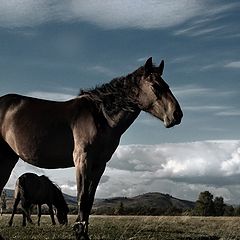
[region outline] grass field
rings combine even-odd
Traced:
[[[162,240],[178,240],[176,239],[187,240],[235,240],[240,239],[240,217],[187,217],[167,217],[121,216],[117,217],[105,216],[91,216],[89,228],[91,240],[114,240],[126,240],[124,239],[135,240],[155,239]],[[7,223],[10,217],[9,215],[0,216],[0,234],[7,240],[17,239],[21,240],[32,239],[55,239],[62,240],[75,239],[73,234],[72,227],[76,216],[70,216],[68,226],[51,225],[49,216],[42,216],[40,228],[36,225],[29,225],[23,228],[21,225],[21,216],[17,215],[14,220],[14,225],[8,228]],[[36,222],[36,216],[33,216],[33,221]]]

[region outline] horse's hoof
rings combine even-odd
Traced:
[[[75,232],[75,234],[76,240],[90,240],[87,233],[85,231],[85,226],[84,224],[80,222],[76,222],[73,227],[73,229]]]

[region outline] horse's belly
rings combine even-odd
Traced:
[[[24,138],[16,138],[15,143],[16,149],[13,150],[18,154],[20,158],[29,163],[36,166],[46,168],[62,168],[69,167],[73,166],[73,149],[74,145],[73,142],[73,138],[71,134],[63,131],[58,133],[56,132],[52,135],[50,130],[47,134],[25,135]]]
[[[40,155],[36,155],[33,157],[23,156],[25,157],[20,156],[24,161],[28,163],[38,167],[52,169],[59,168],[74,167],[72,155],[62,154],[61,156],[53,154],[38,154]]]

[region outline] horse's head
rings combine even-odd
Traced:
[[[61,209],[57,209],[56,214],[59,224],[66,225],[68,224],[68,220],[67,215],[69,211],[68,209],[66,210]]]
[[[140,109],[150,113],[164,122],[164,125],[168,128],[172,127],[175,125],[180,124],[183,114],[179,104],[169,88],[166,82],[161,77],[163,72],[164,64],[162,60],[158,68],[152,64],[152,58],[149,58],[146,62],[142,70],[141,69],[141,74],[139,83],[138,104]]]

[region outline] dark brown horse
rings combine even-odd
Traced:
[[[88,239],[88,228],[89,216],[92,206],[96,189],[107,164],[118,145],[121,137],[138,116],[141,110],[149,113],[163,121],[165,126],[169,128],[180,123],[183,115],[180,106],[162,77],[164,62],[157,66],[152,65],[152,58],[149,58],[144,65],[125,77],[117,78],[108,83],[94,89],[81,92],[79,96],[66,102],[55,102],[12,94],[6,95],[0,98],[0,193],[9,177],[13,168],[17,162],[19,157],[25,161],[36,166],[46,168],[62,168],[75,166],[79,211],[75,228],[77,239]]]
[[[67,224],[68,220],[67,219],[67,214],[69,210],[63,195],[59,187],[50,180],[45,175],[39,176],[35,174],[31,173],[25,173],[19,177],[16,183],[14,195],[14,201],[12,214],[9,222],[9,226],[12,226],[14,215],[16,213],[17,207],[20,201],[22,206],[23,214],[23,220],[22,225],[26,227],[26,218],[29,223],[33,223],[30,217],[30,209],[33,204],[37,204],[38,208],[38,225],[40,225],[41,211],[41,205],[47,204],[49,208],[49,213],[51,217],[52,223],[54,225],[56,224],[54,218],[53,205],[56,207],[57,211],[56,215],[59,223],[62,224]]]

